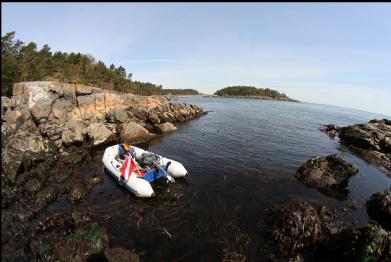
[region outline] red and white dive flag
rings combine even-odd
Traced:
[[[136,167],[136,163],[134,162],[133,158],[129,156],[121,167],[120,170],[122,176],[127,180],[135,168]]]

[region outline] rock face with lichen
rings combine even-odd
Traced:
[[[337,191],[340,191],[342,195],[346,190],[347,181],[351,176],[355,175],[358,171],[357,167],[347,162],[338,156],[336,155],[330,155],[326,157],[314,157],[306,161],[298,170],[295,176],[298,180],[304,184],[315,188],[326,194],[331,195],[338,193]]]
[[[57,148],[63,150],[72,145],[81,145],[88,142],[94,146],[100,146],[117,141],[122,140],[132,144],[148,141],[151,132],[159,132],[168,128],[173,129],[171,122],[185,121],[203,115],[204,111],[200,107],[183,103],[171,103],[163,96],[150,97],[138,96],[128,93],[122,93],[85,85],[43,81],[17,83],[13,86],[13,97],[2,97],[1,116],[2,125],[1,129],[2,137],[2,178],[9,179],[14,182],[18,173],[23,168],[22,163],[26,155],[33,155],[37,153],[46,153]]]

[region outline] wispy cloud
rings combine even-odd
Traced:
[[[134,79],[161,84],[166,88],[195,88],[207,94],[229,85],[250,85],[273,88],[300,100],[325,104],[331,104],[391,114],[389,102],[391,89],[391,32],[390,5],[313,5],[237,4],[233,5],[175,4],[166,5],[125,3],[92,5],[86,4],[13,4],[2,4],[2,32],[17,31],[17,37],[24,41],[34,41],[40,46],[47,43],[55,51],[91,53],[96,59],[109,64],[121,65],[134,74]]]

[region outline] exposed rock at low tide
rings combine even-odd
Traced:
[[[117,247],[115,248],[111,248],[107,249],[104,251],[104,255],[107,260],[111,262],[138,262],[140,261],[140,257],[135,252],[121,248]]]
[[[164,133],[171,132],[177,130],[177,128],[172,123],[168,122],[165,123],[156,125],[158,126],[157,127],[159,131],[159,132]]]
[[[203,115],[204,111],[200,107],[183,103],[170,103],[165,96],[150,97],[138,96],[128,93],[122,93],[79,84],[73,84],[43,81],[35,82],[24,82],[15,84],[12,97],[2,97],[1,117],[2,121],[2,178],[15,182],[17,175],[23,167],[22,163],[25,152],[32,153],[43,153],[75,145],[79,146],[89,142],[94,146],[100,146],[120,140],[133,144],[148,141],[151,131],[173,129],[171,122],[185,121]],[[164,122],[163,126],[157,127]],[[148,127],[147,131],[143,126]]]
[[[51,214],[39,223],[36,237],[31,241],[30,248],[34,257],[41,258],[42,260],[65,261],[88,261],[100,256],[101,253],[108,247],[109,237],[107,230],[103,227],[94,222],[87,216],[78,212],[74,212],[71,214],[64,215],[59,213]]]
[[[385,119],[383,120],[372,120],[368,123],[364,124],[358,124],[345,127],[341,127],[340,137],[342,141],[348,144],[364,149],[368,149],[375,150],[380,152],[389,153],[391,152],[391,121]]]
[[[364,226],[356,228],[348,228],[336,234],[331,235],[322,241],[317,248],[316,253],[316,260],[319,261],[391,261],[391,234],[379,226],[370,224]]]
[[[348,192],[346,188],[348,180],[351,176],[355,175],[358,171],[357,167],[347,162],[338,156],[336,155],[330,155],[326,157],[314,157],[308,160],[300,167],[295,176],[299,181],[308,186],[313,187],[326,194],[330,196],[334,196],[338,198],[346,198]]]
[[[348,226],[342,222],[341,216],[323,205],[317,213],[315,208],[307,203],[303,202],[297,202],[280,208],[273,208],[268,210],[268,215],[266,219],[267,241],[266,249],[269,255],[269,259],[273,261],[308,261],[341,261],[390,261],[391,257],[391,233],[383,229],[381,226],[370,224],[357,227]]]
[[[89,169],[88,162],[96,150],[109,143],[126,142],[133,144],[147,141],[151,136],[151,132],[159,131],[157,125],[168,122],[180,122],[204,115],[204,111],[200,107],[183,103],[174,104],[169,102],[166,97],[146,97],[106,90],[84,85],[42,81],[14,84],[13,97],[2,97],[1,118],[2,175],[1,180],[2,230],[2,259],[6,261],[95,261],[99,260],[120,261],[139,261],[138,255],[131,251],[120,248],[109,248],[109,234],[105,228],[92,220],[87,214],[80,212],[48,214],[51,205],[63,201],[69,202],[73,208],[84,204],[94,187],[102,183],[102,174],[99,173],[87,178],[78,178],[76,174],[82,173]]]
[[[370,217],[372,218],[386,229],[391,231],[391,187],[382,192],[379,192],[372,195],[370,199],[366,202],[367,207],[367,211]]]
[[[109,142],[113,141],[115,138],[115,134],[107,127],[104,124],[100,123],[91,123],[87,129],[87,133],[93,145],[96,146],[103,144],[107,144]]]
[[[147,129],[136,123],[132,122],[124,124],[123,125],[120,133],[120,137],[121,141],[131,144],[138,143],[146,142],[149,138],[150,135]]]
[[[326,133],[332,138],[333,138],[337,135],[340,130],[340,127],[333,124],[327,124],[329,125],[325,125],[322,129],[321,127],[320,130]]]
[[[297,202],[278,209],[272,208],[268,210],[268,215],[266,219],[266,228],[268,244],[266,248],[272,260],[287,259],[295,257],[302,250],[319,242],[323,233],[325,220],[318,213],[314,207],[304,202]]]
[[[377,165],[384,167],[387,174],[391,177],[391,121],[387,119],[381,120],[372,120],[367,123],[356,124],[344,127],[338,127],[334,125],[327,125],[324,131],[329,134],[334,134],[339,133],[339,137],[342,143],[349,146],[366,160]]]

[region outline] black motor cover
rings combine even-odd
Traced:
[[[143,153],[141,156],[141,161],[143,165],[148,166],[152,166],[156,163],[158,162],[159,158],[158,156],[152,153]]]

